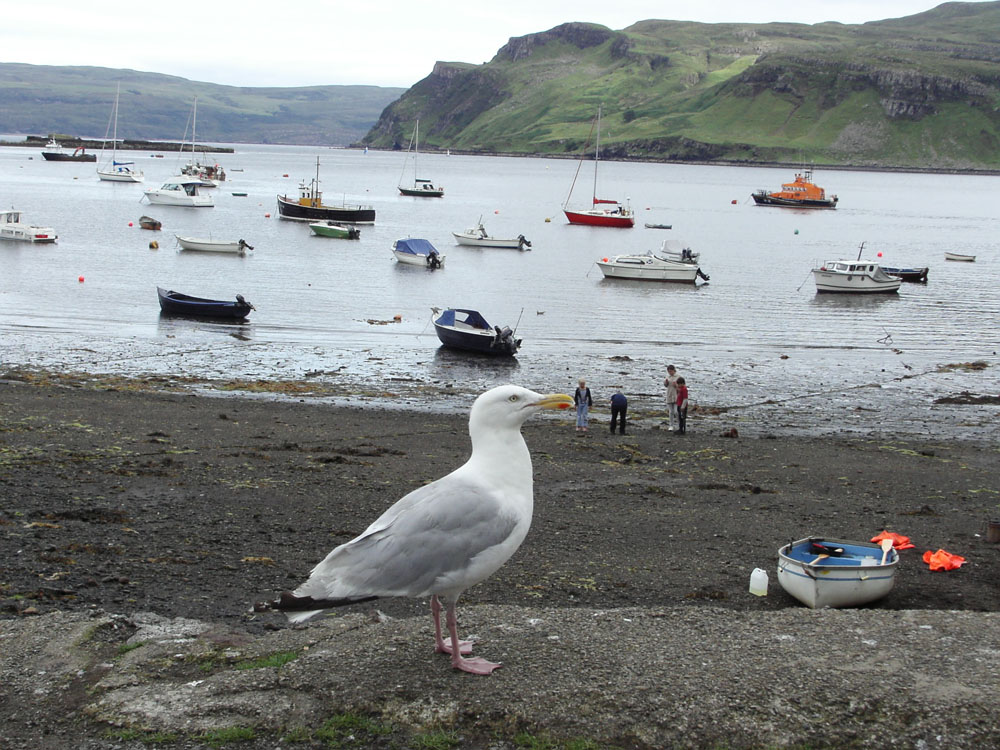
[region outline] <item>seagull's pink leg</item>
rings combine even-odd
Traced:
[[[452,654],[452,646],[450,642],[445,642],[442,637],[440,618],[441,605],[436,595],[432,595],[431,600],[431,607],[435,628],[436,647],[435,652],[440,653]],[[459,641],[460,654],[470,654],[472,650],[473,641]]]
[[[452,643],[451,654],[451,663],[453,668],[475,674],[486,675],[490,674],[502,665],[498,663],[494,663],[478,657],[467,659],[461,656],[461,649],[457,631],[457,625],[456,604],[454,600],[448,600],[446,610],[447,624]]]

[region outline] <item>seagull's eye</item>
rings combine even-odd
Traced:
[[[517,402],[519,399],[517,395],[515,394],[516,395],[512,395],[507,399],[511,402]]]

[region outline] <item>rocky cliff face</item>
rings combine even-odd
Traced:
[[[530,57],[533,51],[552,42],[564,42],[581,49],[598,46],[614,38],[619,38],[627,47],[628,41],[626,36],[600,25],[581,23],[566,23],[544,32],[511,38],[497,53],[493,61],[503,61],[514,62]]]

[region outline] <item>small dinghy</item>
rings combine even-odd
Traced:
[[[309,226],[313,233],[319,236],[342,239],[360,239],[360,230],[359,228],[331,221],[310,222]]]
[[[945,260],[964,262],[974,262],[976,258],[975,255],[952,252],[945,251]]]
[[[891,547],[891,539],[885,547],[871,543],[810,537],[793,542],[779,549],[778,581],[786,592],[810,608],[833,608],[857,606],[875,601],[887,595],[893,587],[899,561],[898,552]]]
[[[220,241],[211,239],[179,236],[175,235],[177,242],[183,250],[193,251],[236,254],[242,256],[249,250],[255,249],[242,239],[235,241]]]
[[[255,309],[253,305],[246,301],[242,295],[237,294],[235,300],[218,300],[196,297],[157,287],[159,302],[162,314],[215,318],[244,319]]]
[[[162,223],[158,220],[152,217],[144,215],[139,218],[140,227],[143,229],[152,230],[160,230],[162,227]]]

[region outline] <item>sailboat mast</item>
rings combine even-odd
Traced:
[[[596,192],[597,182],[597,175],[599,159],[600,137],[600,129],[602,109],[602,105],[599,105],[599,109],[597,119],[597,130],[595,150],[594,188],[593,186],[592,206],[597,204]]]
[[[118,107],[120,92],[120,82],[117,83],[116,95],[113,114],[114,123],[113,124],[112,158],[112,168],[114,168],[116,157],[117,131]]]
[[[419,119],[415,122],[414,141],[414,175],[415,185],[418,174],[417,163],[417,157],[419,149]]]

